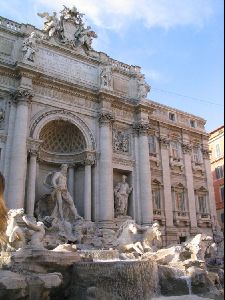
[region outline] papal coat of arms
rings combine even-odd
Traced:
[[[58,42],[72,48],[82,47],[88,55],[88,51],[92,50],[92,42],[94,38],[97,38],[97,34],[93,31],[92,31],[90,26],[86,27],[83,20],[84,14],[79,13],[76,7],[69,8],[64,5],[64,9],[60,12],[60,16],[58,17],[56,11],[51,15],[46,12],[42,13],[38,13],[38,17],[45,18],[43,33],[44,31],[44,38],[48,40],[54,38]]]

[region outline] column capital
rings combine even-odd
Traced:
[[[26,104],[30,102],[30,101],[34,95],[33,90],[30,89],[20,88],[15,91],[11,93],[12,98],[14,103],[26,103]]]
[[[169,138],[168,138],[164,136],[160,136],[159,138],[159,142],[162,148],[167,149],[169,148],[170,142]]]
[[[106,125],[111,126],[115,119],[113,114],[110,112],[100,112],[98,117],[100,125],[103,126],[103,125],[108,126]]]
[[[137,122],[133,124],[133,130],[135,134],[143,135],[147,135],[149,132],[149,131],[151,128],[150,124],[148,122],[140,121],[141,122]]]
[[[211,151],[208,149],[202,149],[203,158],[207,160],[210,160]]]
[[[38,140],[29,139],[27,142],[27,145],[28,153],[33,156],[38,156],[39,154],[40,148],[42,141]]]
[[[86,152],[85,157],[83,161],[82,165],[87,166],[91,166],[95,165],[96,161],[96,154],[94,153],[87,153]]]
[[[184,154],[191,154],[192,150],[192,146],[191,145],[186,143],[182,143],[181,145],[183,153]]]

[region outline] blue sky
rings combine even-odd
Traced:
[[[63,4],[70,6],[76,5],[80,11],[86,14],[87,23],[93,27],[99,37],[94,43],[94,48],[98,51],[105,52],[113,58],[117,59],[129,64],[141,66],[152,89],[149,95],[150,99],[202,117],[207,120],[206,128],[208,132],[224,124],[223,102],[224,96],[224,33],[223,27],[224,21],[224,0],[218,0],[9,0],[0,0],[0,15],[22,23],[30,23],[42,29],[43,20],[37,16],[37,12],[45,12],[60,11]]]

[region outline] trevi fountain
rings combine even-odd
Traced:
[[[191,299],[223,299],[224,262],[223,255],[224,240],[218,224],[212,221],[214,206],[206,202],[195,211],[193,185],[193,176],[197,176],[200,187],[195,189],[197,195],[212,194],[208,165],[208,154],[204,140],[201,145],[202,165],[191,162],[191,149],[188,140],[188,133],[183,137],[182,150],[183,159],[174,159],[172,155],[168,156],[171,140],[175,137],[165,130],[160,129],[160,137],[154,128],[156,104],[148,104],[145,99],[150,90],[138,68],[113,61],[106,54],[94,52],[91,41],[98,35],[83,23],[83,15],[74,8],[65,7],[59,14],[38,13],[44,20],[44,30],[38,30],[28,24],[23,34],[20,27],[2,17],[0,25],[3,35],[14,34],[18,38],[21,56],[18,60],[19,87],[13,83],[17,75],[10,79],[14,88],[8,96],[3,95],[4,106],[0,112],[0,129],[4,130],[8,117],[15,121],[15,129],[9,128],[9,138],[1,139],[6,145],[4,153],[5,200],[8,208],[7,220],[2,217],[1,253],[0,258],[0,299],[15,300],[112,300]],[[63,75],[67,76],[68,82],[78,76],[81,80],[79,84],[89,84],[89,89],[83,90],[73,99],[79,99],[69,113],[69,104],[53,109],[47,106],[48,101],[57,106],[59,93],[67,93]],[[68,54],[79,59],[72,62],[78,66],[77,73],[72,74],[61,65],[63,74],[55,94],[53,82],[51,86],[53,93],[48,94],[47,90],[50,86],[47,82],[53,74],[57,78],[57,65],[50,66],[54,53],[64,52],[64,63]],[[187,190],[191,215],[185,211],[185,200],[181,197],[172,218],[172,197],[168,191],[172,187],[171,179],[187,177]],[[119,120],[111,111],[118,97],[124,100],[132,113],[120,130],[116,129],[112,132],[112,124]],[[164,208],[159,197],[155,197],[153,207],[150,182],[154,174],[163,174],[165,197]],[[149,157],[147,134],[154,132],[161,154]],[[85,114],[84,108],[79,108],[80,116],[84,113],[84,122],[73,109],[80,103],[83,93],[87,93],[86,109],[90,109],[90,114]],[[98,127],[101,142],[98,150],[92,132]],[[7,46],[1,45],[6,54],[5,64],[10,65],[10,55]],[[185,182],[173,186],[173,192],[184,190]],[[102,93],[95,102],[95,91],[98,84]],[[196,134],[202,131],[202,119],[196,118],[200,127],[196,130]],[[67,96],[72,102],[73,92],[78,88],[74,82],[74,88]],[[13,101],[9,103],[11,111],[8,116],[7,100],[9,95]],[[49,73],[49,78],[39,75],[45,72],[45,63]],[[129,97],[122,96],[127,83]],[[149,128],[149,117],[152,113],[153,127]],[[41,102],[40,94],[46,95],[45,102]],[[103,65],[101,72],[97,73],[99,64]],[[159,180],[151,183],[161,187]],[[79,69],[79,60],[84,64]],[[98,73],[99,82],[94,81]],[[63,139],[67,133],[69,140]],[[29,159],[28,168],[24,167]],[[128,131],[133,130],[133,137]],[[57,141],[57,134],[62,136]],[[75,180],[76,186],[71,185]]]

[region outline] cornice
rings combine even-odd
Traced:
[[[175,127],[176,131],[178,128],[182,130],[184,130],[189,134],[193,134],[202,136],[207,137],[209,136],[208,133],[197,129],[196,128],[194,129],[187,127],[182,127],[182,125],[177,123],[172,124],[168,122],[167,124],[167,122],[160,119],[157,119],[157,117],[153,117],[153,119],[151,115],[151,120],[156,121],[160,124],[159,125],[167,128],[171,130],[174,130]]]

